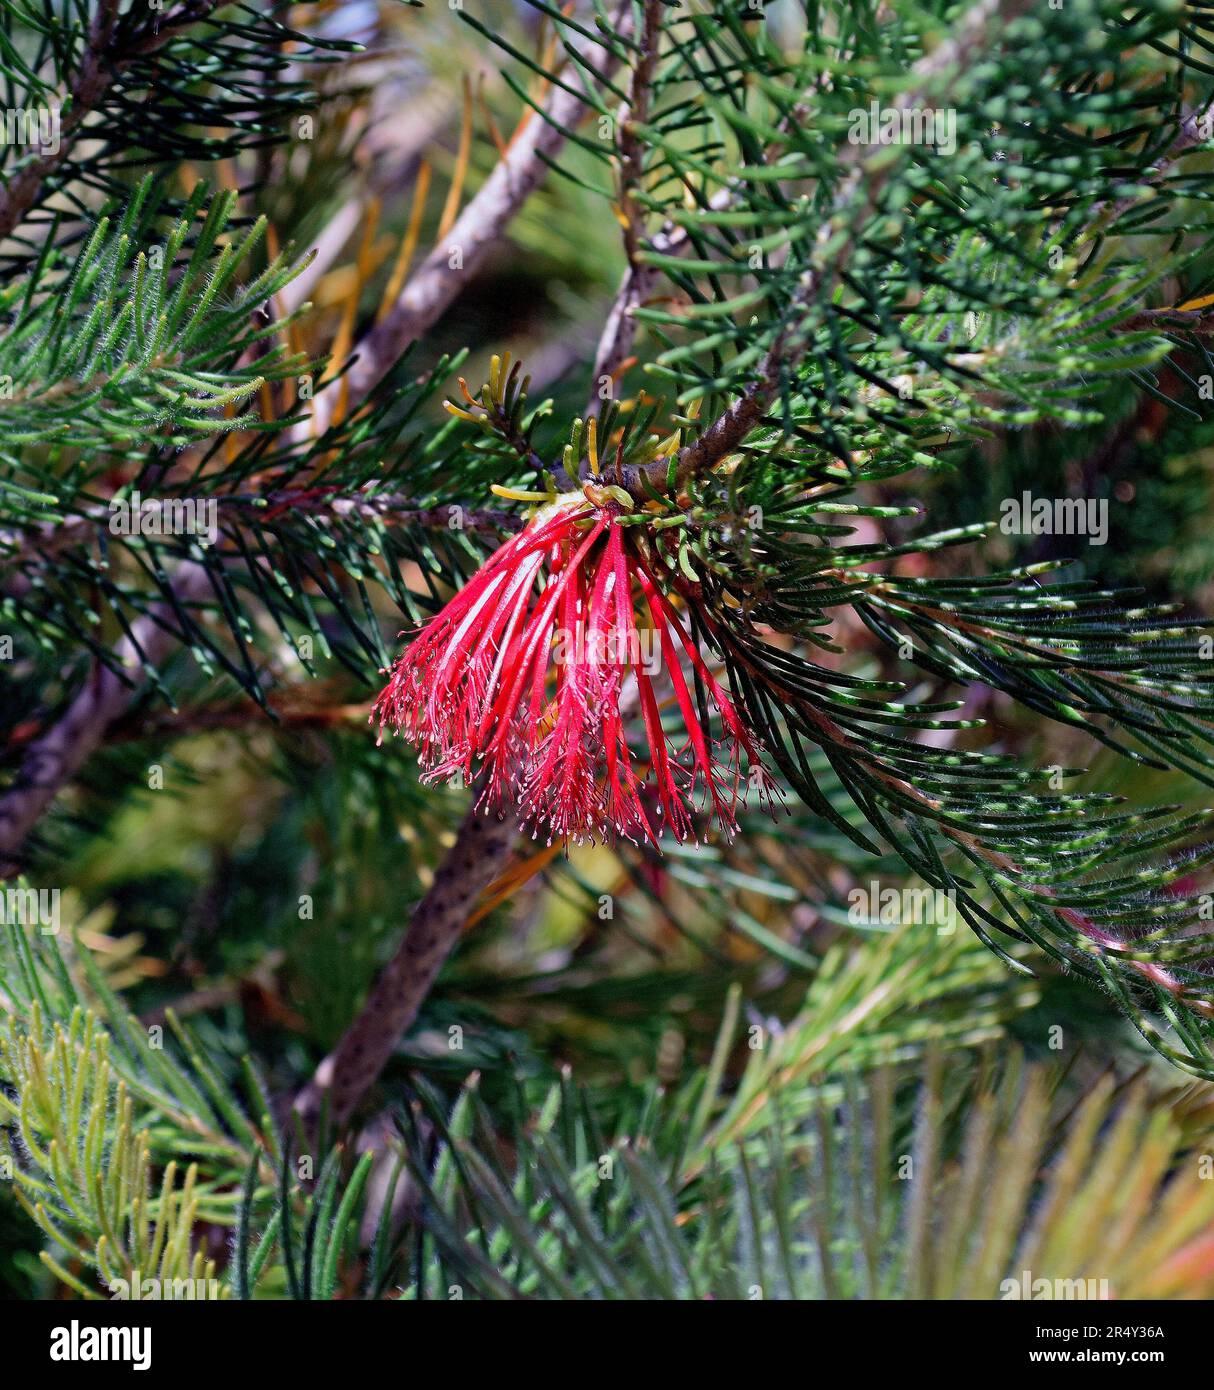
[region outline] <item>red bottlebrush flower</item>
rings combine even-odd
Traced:
[[[652,562],[619,520],[624,510],[610,495],[590,489],[591,497],[573,493],[544,507],[519,534],[504,544],[403,652],[372,713],[417,746],[426,782],[487,775],[483,803],[494,809],[516,808],[525,826],[577,841],[618,836],[655,843],[666,828],[681,842],[692,834],[696,799],[711,809],[724,832],[736,832],[736,808],[746,795],[743,755],[762,798],[770,791],[758,744],[704,661],[687,626],[658,583]],[[663,730],[654,667],[660,663],[686,727],[686,743],[677,748]],[[705,726],[684,669],[688,667],[721,727],[715,738]],[[645,744],[641,752],[630,745],[626,704],[634,702]]]

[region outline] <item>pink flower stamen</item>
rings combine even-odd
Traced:
[[[426,782],[485,777],[482,805],[495,810],[515,809],[532,832],[579,841],[619,837],[656,844],[665,830],[681,842],[693,835],[697,796],[725,834],[733,835],[747,786],[742,757],[763,800],[771,791],[758,744],[705,662],[687,625],[661,588],[652,565],[619,520],[620,506],[573,494],[548,506],[501,548],[404,650],[372,713],[416,746]],[[661,705],[641,638],[652,634],[687,736],[678,749],[662,727]],[[639,723],[645,754],[630,745],[626,705],[634,690]],[[703,700],[721,728],[715,737],[701,719]],[[697,681],[698,700],[689,687],[684,663]],[[638,624],[638,604],[650,626]]]

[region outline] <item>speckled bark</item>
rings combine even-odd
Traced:
[[[296,1098],[295,1107],[303,1119],[305,1133],[312,1138],[325,1105],[331,1126],[342,1128],[378,1077],[425,998],[483,890],[506,868],[518,830],[516,818],[501,819],[472,810],[466,815],[455,842],[436,872],[433,884],[418,905],[399,949],[381,972],[356,1020]]]

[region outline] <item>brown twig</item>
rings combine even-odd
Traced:
[[[588,417],[596,412],[604,379],[611,383],[629,355],[636,332],[633,310],[651,295],[659,275],[657,268],[641,260],[644,218],[635,196],[644,176],[644,147],[636,127],[647,122],[661,36],[662,0],[645,0],[639,44],[641,52],[633,69],[628,102],[617,118],[619,163],[619,209],[622,220],[624,248],[628,264],[598,343],[592,376],[592,393],[585,412]]]
[[[828,300],[839,268],[855,246],[856,238],[893,170],[884,150],[866,154],[862,145],[853,145],[845,153],[845,163],[852,164],[833,200],[832,210],[818,234],[818,244],[833,246],[828,264],[804,272],[790,302],[788,315],[762,360],[752,384],[692,443],[683,448],[677,457],[678,485],[715,465],[737,448],[762,419],[777,397],[782,379],[801,357],[807,337],[806,324],[810,310],[817,302]],[[993,22],[1004,26],[1030,6],[1032,0],[984,0],[970,11],[958,31],[915,65],[916,84],[898,97],[894,108],[902,110],[913,108],[943,75],[964,69],[986,45]],[[665,487],[668,465],[665,461],[647,469],[653,487]],[[624,484],[638,496],[646,496],[641,484],[641,469],[630,469],[625,476]]]
[[[87,682],[56,723],[27,747],[16,781],[0,798],[0,878],[17,872],[20,866],[17,855],[26,837],[62,787],[71,780],[102,741],[108,725],[127,709],[138,690],[137,673],[145,666],[156,666],[176,644],[173,609],[168,605],[159,605],[136,621],[113,652],[118,665],[132,674],[127,682],[108,666],[96,664]],[[175,573],[173,586],[177,604],[184,609],[206,598],[212,587],[206,568],[188,561]]]
[[[428,529],[499,533],[517,530],[521,521],[516,514],[493,508],[464,508],[456,505],[420,506],[417,500],[394,492],[374,492],[374,480],[351,494],[314,488],[284,488],[258,495],[234,494],[216,496],[217,514],[228,524],[263,524],[280,514],[306,514],[313,517],[356,520],[387,526],[413,525]],[[111,514],[108,506],[99,506],[53,522],[41,522],[27,528],[0,533],[0,558],[12,573],[31,562],[40,561],[74,545],[87,544],[99,531],[107,528]]]
[[[436,871],[432,885],[415,910],[403,941],[376,981],[357,1018],[294,1101],[310,1142],[315,1140],[322,1116],[339,1129],[344,1126],[391,1056],[405,1030],[412,1023],[478,898],[507,864],[517,836],[517,823],[513,817],[503,821],[477,811],[475,803],[466,815],[455,842]]]
[[[10,235],[36,201],[45,178],[64,162],[80,136],[86,133],[85,119],[99,106],[122,71],[133,63],[158,51],[181,29],[205,18],[216,6],[219,0],[191,0],[164,11],[150,11],[148,17],[132,28],[120,23],[118,0],[103,0],[94,18],[80,66],[57,103],[64,108],[58,148],[21,168],[0,194],[0,240]]]
[[[589,111],[584,97],[564,87],[553,86],[542,114],[533,113],[486,181],[451,228],[412,275],[392,307],[357,345],[357,357],[344,378],[351,401],[366,398],[412,342],[424,335],[481,268],[523,203],[541,182],[550,163],[566,144],[563,130],[578,125]],[[337,394],[329,390],[314,398],[312,429],[322,434],[332,416]],[[617,15],[618,32],[628,33],[632,25],[626,5]],[[609,72],[616,62],[607,46],[602,47],[604,70]],[[593,46],[584,41],[582,52]]]

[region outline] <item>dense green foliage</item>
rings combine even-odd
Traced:
[[[1205,1294],[1214,1045],[1207,791],[1214,781],[1210,669],[1208,331],[1213,22],[1202,3],[828,3],[527,6],[109,4],[0,4],[0,71],[9,108],[63,107],[58,155],[0,144],[0,631],[4,817],[36,780],[29,751],[72,724],[104,673],[125,691],[28,835],[0,848],[15,893],[55,891],[57,934],[6,897],[0,984],[0,1280],[10,1293],[97,1296],[134,1271],[230,1297],[996,1297],[1005,1278],[1106,1279],[1119,1297]],[[347,1133],[304,1134],[290,1099],[347,1028],[450,845],[468,793],[422,785],[410,750],[376,742],[363,723],[383,667],[542,497],[594,481],[622,488],[658,574],[764,746],[788,805],[745,808],[738,837],[674,846],[533,846],[488,891],[448,967]],[[538,190],[467,271],[479,195],[565,95],[584,107],[536,163]],[[1000,506],[1024,493],[1109,504],[1111,544],[999,530]],[[418,340],[364,392],[353,385],[393,318],[443,280]],[[897,116],[932,109],[948,140],[853,141],[872,102]],[[203,508],[214,530],[115,528],[115,513],[145,500]],[[884,915],[865,895],[874,885],[949,896],[944,921]]]

